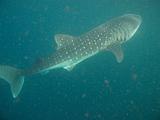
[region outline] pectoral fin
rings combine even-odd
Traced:
[[[120,44],[116,44],[118,45],[115,45],[111,47],[110,46],[110,51],[114,54],[118,63],[122,62],[122,61],[124,57],[124,55]]]
[[[72,65],[64,67],[64,69],[68,70],[69,71],[74,70],[72,69],[76,66],[75,65]]]

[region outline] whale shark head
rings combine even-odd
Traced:
[[[121,26],[124,26],[122,28],[125,32],[126,41],[130,39],[135,33],[141,24],[142,20],[141,16],[133,14],[126,14],[120,17],[121,21],[120,19],[121,23],[120,21]]]

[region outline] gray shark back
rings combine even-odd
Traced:
[[[138,15],[131,14],[127,14],[110,20],[103,24],[102,24],[88,32],[78,37],[69,36],[69,35],[60,34],[55,36],[55,39],[58,45],[57,53],[61,55],[60,56],[56,55],[57,56],[57,60],[59,60],[60,61],[56,63],[61,63],[61,65],[56,66],[58,67],[62,67],[70,70],[72,68],[77,64],[86,59],[96,54],[102,50],[108,50],[112,51],[115,55],[117,59],[118,62],[121,62],[123,58],[123,54],[120,45],[131,38],[140,26],[141,22],[142,21],[140,16]],[[62,58],[64,59],[60,59],[60,57]]]
[[[36,72],[37,71],[44,71],[52,69],[61,67],[71,71],[74,67],[76,65],[82,61],[94,55],[103,50],[107,50],[111,51],[115,55],[118,62],[121,62],[123,59],[123,53],[120,45],[131,38],[137,30],[141,23],[141,17],[138,15],[131,14],[127,14],[110,20],[103,24],[102,24],[86,33],[80,36],[76,37],[68,35],[63,34],[59,34],[55,35],[55,40],[57,44],[57,50],[55,53],[48,57],[43,59],[41,65],[36,69],[32,69]]]
[[[87,33],[81,36],[80,35],[81,39],[90,39],[92,41],[99,43],[102,41],[104,46],[105,47],[102,48],[107,47],[111,44],[112,45],[115,43],[119,42],[120,44],[128,40],[132,37],[139,27],[141,23],[142,20],[140,16],[138,15],[131,14],[127,14],[122,16],[121,16],[110,20],[105,23],[100,25]]]

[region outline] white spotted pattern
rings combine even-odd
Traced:
[[[47,70],[59,67],[69,68],[70,66],[74,66],[84,60],[92,56],[105,49],[109,49],[110,46],[117,44],[121,44],[130,39],[136,31],[140,25],[141,21],[136,15],[129,14],[127,15],[121,16],[105,23],[82,35],[78,37],[68,36],[70,35],[64,35],[62,34],[58,36],[57,34],[57,38],[56,41],[59,47],[55,53],[50,56],[49,55],[49,60],[43,61],[41,66],[39,70],[47,69]]]

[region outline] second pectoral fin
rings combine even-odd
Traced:
[[[70,65],[63,68],[69,71],[72,71],[76,64],[72,64],[74,65]]]
[[[120,44],[112,46],[108,49],[115,55],[113,56],[115,56],[118,63],[122,62],[122,61],[124,57],[124,55]]]

